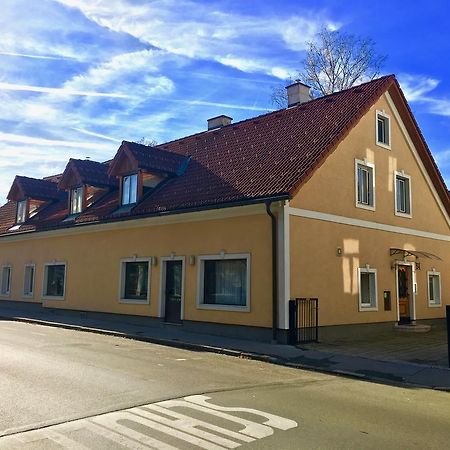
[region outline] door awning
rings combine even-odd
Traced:
[[[390,256],[394,256],[395,255],[400,254],[404,257],[410,256],[414,256],[418,258],[421,257],[429,259],[438,260],[443,260],[440,257],[431,253],[422,251],[406,249],[394,248],[390,248]]]

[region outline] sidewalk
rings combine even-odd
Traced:
[[[450,369],[426,364],[419,364],[401,361],[374,359],[361,356],[321,350],[319,343],[313,347],[304,348],[202,334],[191,333],[183,330],[181,326],[158,323],[154,325],[134,323],[110,319],[100,313],[91,313],[43,308],[37,304],[0,301],[0,319],[21,321],[113,335],[194,350],[208,351],[260,360],[292,367],[354,377],[361,379],[411,387],[424,387],[450,391]]]

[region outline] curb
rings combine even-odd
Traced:
[[[380,383],[398,387],[421,388],[426,388],[444,392],[450,392],[450,387],[442,386],[436,386],[413,383],[404,379],[395,381],[387,377],[373,376],[342,369],[323,368],[307,364],[295,363],[283,358],[259,353],[248,352],[226,348],[187,342],[174,339],[167,339],[142,336],[138,334],[129,334],[105,329],[95,328],[79,325],[73,325],[65,323],[13,316],[6,316],[0,315],[0,320],[10,320],[18,322],[34,324],[77,331],[88,332],[102,335],[118,337],[172,347],[186,350],[201,351],[264,362],[287,367],[355,379],[362,381]]]

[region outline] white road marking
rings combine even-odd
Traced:
[[[71,432],[84,430],[107,439],[113,444],[133,450],[147,449],[164,450],[178,450],[179,441],[207,450],[224,450],[237,448],[244,444],[273,435],[274,429],[283,431],[298,427],[297,422],[267,412],[245,407],[225,407],[213,404],[210,397],[202,395],[193,395],[182,399],[170,400],[101,415],[87,419],[82,419],[42,429],[0,438],[0,449],[19,448],[25,444],[48,440],[53,441],[63,448],[81,450],[96,449],[96,440],[92,437],[92,447],[84,445],[73,436],[68,436]],[[239,413],[249,414],[263,419],[263,423],[238,417]],[[201,413],[203,420],[174,410],[178,408],[189,411],[195,414]],[[226,428],[227,421],[234,423],[233,430]],[[222,426],[216,425],[218,419],[224,422]],[[210,423],[204,418],[209,416],[214,423]],[[235,423],[243,429],[237,432]],[[157,432],[157,438],[152,435],[152,430]]]

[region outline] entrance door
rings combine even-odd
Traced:
[[[398,265],[398,287],[399,307],[399,311],[400,323],[409,323],[411,320],[411,309],[410,305],[411,287],[411,270],[410,266],[404,265]]]
[[[181,321],[182,284],[183,261],[179,260],[172,261],[166,261],[165,266],[166,275],[165,278],[165,322],[180,323]]]

